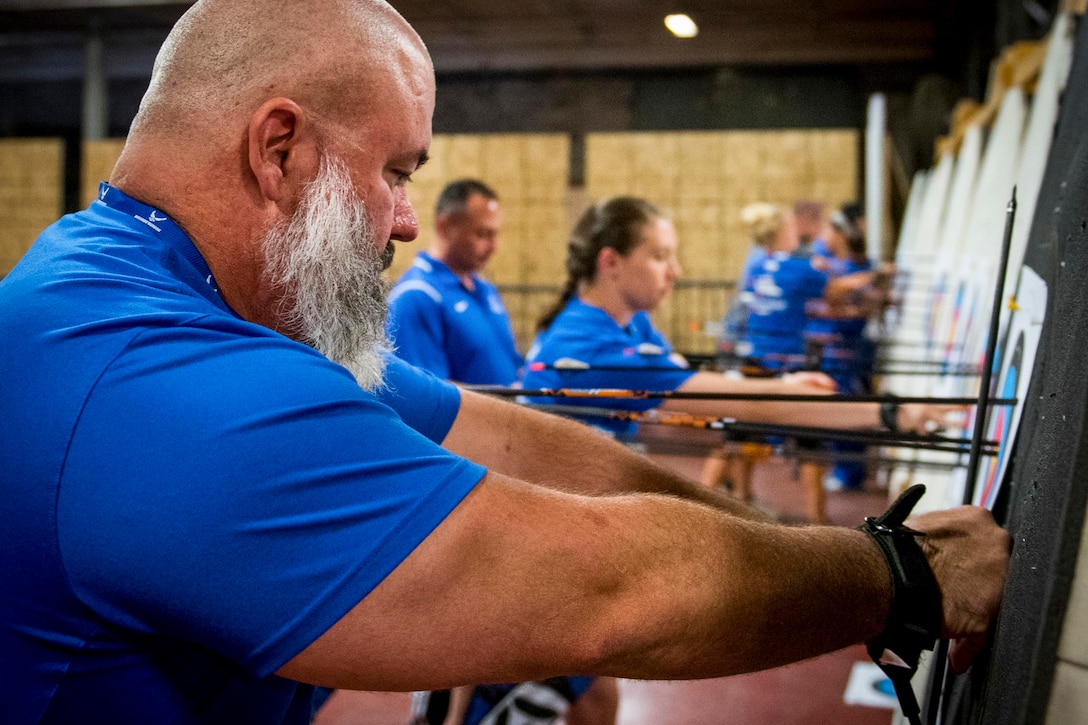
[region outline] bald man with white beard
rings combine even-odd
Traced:
[[[49,227],[0,286],[0,420],[0,547],[0,695],[6,722],[309,722],[313,686],[416,691],[477,682],[525,681],[567,674],[600,674],[659,679],[713,677],[783,664],[875,637],[897,622],[896,579],[875,539],[850,528],[778,526],[571,423],[459,390],[385,356],[383,291],[377,280],[391,242],[414,239],[418,227],[403,187],[430,147],[435,78],[424,44],[405,21],[379,0],[201,0],[183,17],[165,43],[124,151],[94,205]],[[941,597],[931,597],[946,636],[960,641],[953,664],[962,667],[985,639],[998,607],[1008,558],[1008,537],[982,509],[967,507],[912,518]]]

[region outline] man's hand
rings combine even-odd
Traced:
[[[1007,532],[996,524],[989,511],[976,506],[963,506],[952,509],[932,512],[907,519],[906,526],[926,533],[919,541],[942,592],[944,622],[942,636],[954,641],[950,651],[950,662],[955,672],[962,673],[986,643],[991,627],[996,619],[1004,587],[1010,555],[1011,539]]]

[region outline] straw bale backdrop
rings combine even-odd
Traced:
[[[667,211],[675,221],[680,238],[684,278],[654,319],[680,351],[705,354],[714,351],[714,325],[721,317],[750,246],[738,214],[745,204],[758,200],[789,204],[798,199],[815,199],[834,206],[857,197],[860,132],[848,129],[816,130],[649,132],[590,134],[585,138],[584,186],[571,187],[572,138],[562,134],[435,135],[431,151],[432,160],[418,172],[408,191],[420,220],[420,238],[413,244],[401,246],[390,272],[395,278],[410,264],[416,249],[426,248],[433,237],[433,205],[442,187],[454,178],[476,177],[493,186],[501,198],[504,220],[499,249],[485,274],[502,288],[522,350],[531,343],[536,319],[564,283],[564,256],[568,229],[588,204],[605,197],[622,194],[643,196]],[[55,219],[63,207],[62,141],[54,139],[0,140],[0,276],[10,270],[41,229]],[[80,199],[85,206],[96,197],[98,181],[107,178],[124,141],[113,139],[83,144]]]

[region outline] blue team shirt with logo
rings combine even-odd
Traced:
[[[239,317],[219,296],[211,272],[191,240],[164,214],[104,185],[99,202],[49,227],[0,286],[0,507],[0,705],[5,723],[70,722],[118,723],[171,722],[310,723],[314,688],[273,674],[355,606],[415,549],[481,479],[486,470],[439,447],[458,411],[460,396],[453,386],[391,360],[387,388],[377,395],[362,391],[349,372],[308,347]]]
[[[442,378],[469,384],[510,385],[517,381],[523,361],[516,348],[509,316],[494,285],[477,275],[473,275],[474,289],[470,290],[444,263],[421,251],[390,293],[388,330],[395,343],[397,356]]]
[[[547,330],[540,333],[529,352],[523,384],[526,390],[546,388],[617,388],[631,390],[674,391],[696,372],[674,359],[672,346],[653,325],[649,315],[644,312],[637,312],[628,324],[622,327],[605,311],[575,298],[569,302]],[[645,411],[661,405],[662,399],[584,398],[533,398],[534,402],[559,405]],[[632,436],[637,430],[637,423],[586,417],[588,422],[621,436]],[[558,362],[566,369],[555,369]]]
[[[804,354],[804,332],[807,321],[806,303],[822,296],[828,280],[826,274],[814,268],[811,259],[798,257],[781,252],[768,255],[762,260],[749,279],[749,315],[746,332],[746,340],[750,345],[747,356],[759,359],[769,368],[789,367],[790,358]]]

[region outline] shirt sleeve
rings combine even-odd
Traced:
[[[388,356],[386,365],[385,384],[377,394],[381,401],[392,408],[408,426],[421,433],[433,442],[441,443],[449,431],[458,413],[461,400],[460,391],[454,384],[441,380],[427,371],[411,365],[395,356]]]
[[[359,387],[349,373],[310,349],[277,336],[241,338],[213,330],[171,328],[143,333],[104,373],[89,396],[72,437],[57,504],[57,537],[72,588],[84,603],[115,626],[195,643],[230,659],[257,676],[269,676],[338,621],[388,575],[433,531],[483,477],[484,468],[451,454],[405,424],[392,408]],[[396,375],[406,406],[420,389],[400,369]]]
[[[394,342],[396,355],[404,361],[428,371],[441,379],[451,378],[449,359],[446,350],[445,334],[440,305],[434,301],[428,293],[419,289],[406,289],[391,297],[387,329]]]

